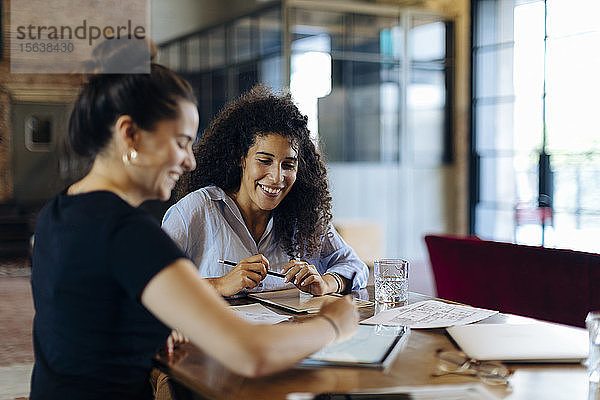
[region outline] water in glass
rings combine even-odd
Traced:
[[[408,299],[408,279],[403,277],[391,276],[378,276],[375,280],[375,287],[376,299],[378,302],[391,303],[405,303]]]
[[[589,335],[589,354],[586,363],[588,371],[588,376],[591,383],[600,384],[600,311],[595,311],[589,313],[586,319],[586,323]]]

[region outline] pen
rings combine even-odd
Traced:
[[[236,266],[238,264],[236,263],[231,261],[220,259],[218,259],[217,262],[220,263],[232,266]],[[287,277],[283,274],[269,270],[268,272],[267,270],[267,274],[270,275],[282,278],[283,278]]]

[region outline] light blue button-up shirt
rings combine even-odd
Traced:
[[[263,254],[269,261],[271,271],[280,272],[290,258],[276,242],[273,231],[273,218],[270,219],[264,232],[257,244],[244,222],[237,204],[220,187],[210,186],[191,192],[167,210],[162,222],[162,227],[184,251],[198,267],[200,276],[206,278],[223,276],[233,268],[216,261],[220,259],[236,262],[256,254]],[[316,267],[319,273],[334,272],[349,279],[356,272],[353,284],[353,289],[366,287],[368,268],[358,257],[352,248],[343,240],[334,227],[330,225],[331,235],[325,235],[322,239],[321,249],[318,255],[305,260]],[[250,291],[275,290],[294,287],[291,283],[285,284],[283,278],[267,275],[260,285]]]

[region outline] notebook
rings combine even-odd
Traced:
[[[336,295],[313,296],[303,292],[296,288],[283,290],[253,293],[249,293],[248,297],[255,299],[266,304],[278,307],[297,313],[314,313],[318,312],[323,303],[331,300]],[[357,306],[362,307],[373,305],[373,303],[367,300],[354,299]]]
[[[477,324],[451,327],[446,330],[462,350],[469,357],[479,360],[494,360],[512,362],[580,362],[588,356],[588,335],[585,329],[550,323],[538,322],[533,324]]]

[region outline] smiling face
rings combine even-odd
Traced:
[[[272,133],[265,135],[257,136],[254,144],[248,151],[248,155],[241,161],[242,175],[239,191],[235,195],[236,202],[243,212],[248,214],[267,212],[276,208],[290,191],[296,179],[298,167],[298,154],[297,149],[293,147],[289,139],[276,133]]]
[[[179,104],[179,111],[177,119],[158,121],[154,130],[150,132],[141,130],[137,150],[139,155],[141,175],[139,181],[141,196],[145,199],[159,199],[163,201],[168,200],[176,183],[183,173],[194,169],[196,164],[192,148],[198,128],[199,118],[196,106],[192,102],[182,101]]]

